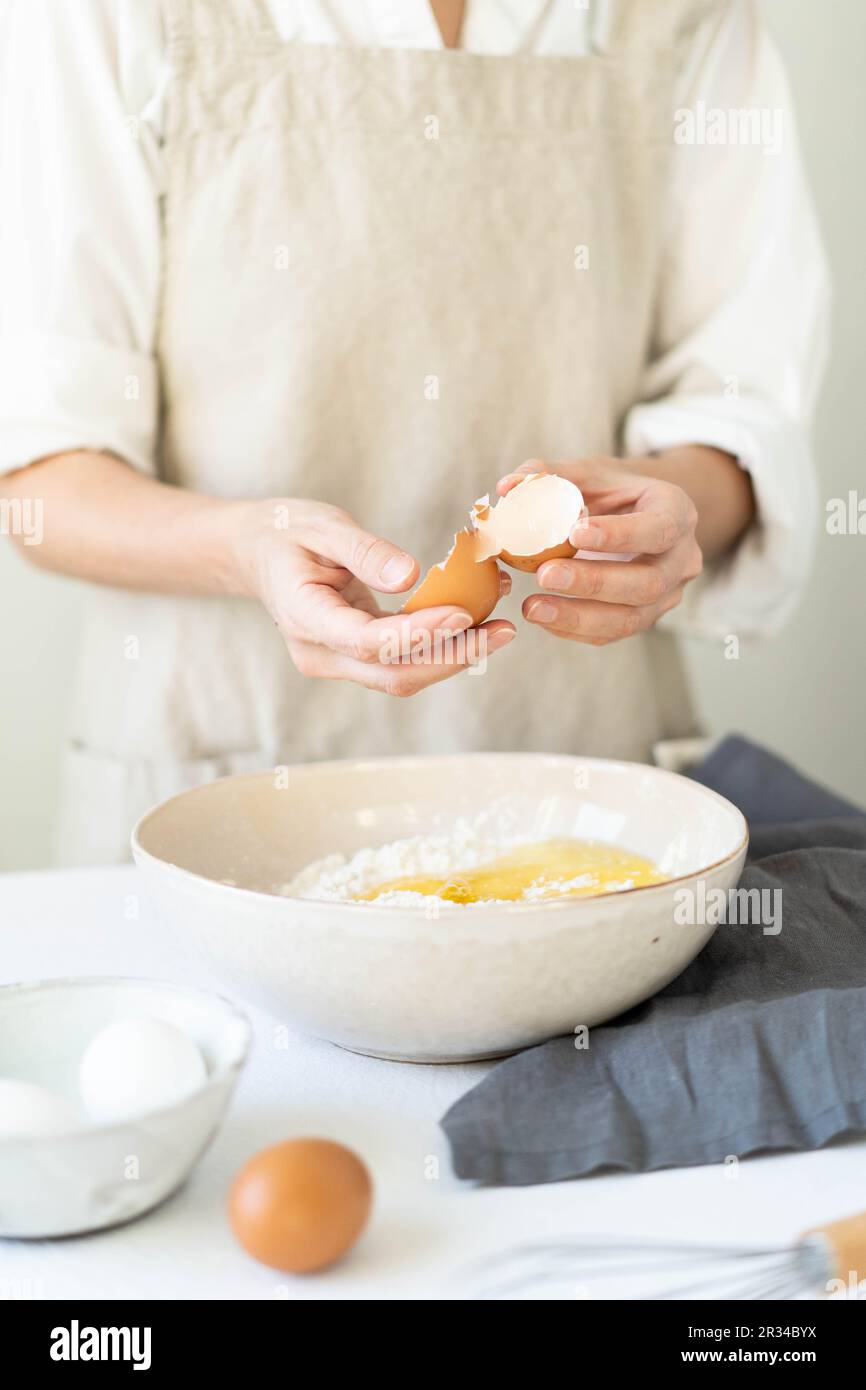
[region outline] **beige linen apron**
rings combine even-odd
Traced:
[[[527,457],[565,458],[613,451],[651,346],[667,193],[675,77],[695,27],[714,0],[622,0],[614,6],[605,50],[581,59],[302,45],[280,41],[260,0],[169,0],[170,52],[163,282],[158,344],[163,390],[161,477],[221,497],[308,497],[344,506],[361,524],[411,550],[425,567],[443,556],[470,502]],[[497,613],[517,619],[518,637],[479,674],[461,675],[407,701],[391,700],[351,684],[301,678],[266,612],[250,600],[179,599],[94,589],[83,646],[63,785],[60,854],[64,863],[124,859],[132,823],[154,801],[217,775],[327,757],[507,748],[647,758],[654,740],[691,732],[692,715],[674,646],[656,634],[597,649],[553,638],[521,620],[518,607],[530,584],[517,575],[512,597]]]

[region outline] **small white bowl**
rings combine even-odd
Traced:
[[[99,1030],[116,1019],[131,1016],[161,1019],[179,1028],[200,1048],[209,1074],[202,1087],[181,1101],[122,1123],[92,1125],[82,1118],[81,1127],[56,1136],[0,1137],[0,1237],[35,1238],[80,1234],[125,1222],[153,1208],[181,1185],[217,1131],[250,1047],[251,1029],[246,1017],[230,1002],[216,994],[157,981],[94,976],[0,986],[0,1075],[36,1083],[80,1108],[77,1070],[85,1046]]]
[[[497,1055],[611,1018],[657,991],[681,971],[710,938],[712,923],[678,924],[676,891],[735,886],[749,838],[743,815],[725,799],[686,777],[644,765],[539,754],[474,754],[310,764],[213,782],[174,797],[142,818],[133,834],[133,851],[158,908],[176,935],[192,939],[224,981],[277,1016],[350,1049],[395,1059],[454,1061]],[[279,895],[280,886],[315,858],[451,828],[458,818],[487,815],[489,828],[532,841],[571,836],[621,845],[656,862],[670,881],[602,896],[447,909],[431,920],[422,908],[304,900]]]

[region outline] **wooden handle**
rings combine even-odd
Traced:
[[[856,1283],[866,1280],[866,1211],[804,1232],[805,1237],[818,1236],[825,1238],[831,1248],[835,1278]]]

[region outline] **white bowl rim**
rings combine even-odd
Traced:
[[[0,1150],[14,1145],[69,1142],[99,1134],[122,1131],[161,1116],[180,1112],[193,1100],[231,1079],[236,1080],[250,1053],[252,1042],[252,1026],[248,1015],[228,997],[218,992],[149,977],[102,975],[59,976],[0,984],[0,1010],[13,994],[48,992],[58,988],[138,986],[152,987],[162,992],[195,997],[210,1003],[216,1003],[241,1026],[241,1046],[234,1060],[214,1069],[203,1084],[179,1100],[122,1121],[102,1123],[84,1123],[73,1129],[34,1135],[0,1136]]]
[[[318,761],[286,765],[286,771],[315,773],[320,770],[398,767],[405,769],[497,759],[602,767],[627,774],[638,768],[673,783],[687,783],[699,794],[732,812],[740,824],[740,835],[734,850],[698,870],[659,882],[621,890],[556,899],[471,905],[471,913],[461,920],[473,921],[490,917],[530,915],[543,909],[549,916],[555,911],[574,911],[576,904],[619,899],[633,894],[660,895],[673,885],[694,880],[732,862],[749,847],[749,826],[742,811],[721,794],[684,775],[652,765],[633,761],[527,751],[515,752],[480,751],[467,753],[432,755],[403,755]],[[327,917],[336,908],[364,916],[374,910],[396,918],[402,915],[414,920],[427,918],[423,907],[400,904],[376,904],[366,901],[302,898],[227,884],[170,862],[148,851],[141,843],[140,834],[148,821],[169,805],[219,783],[273,779],[273,770],[230,775],[183,790],[153,807],[141,816],[131,832],[132,851],[136,864],[153,863],[181,882],[193,882],[199,887],[251,901],[272,900],[300,903],[315,916]]]

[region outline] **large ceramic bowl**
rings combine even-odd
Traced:
[[[689,915],[689,893],[702,916],[698,880],[708,889],[735,886],[745,856],[748,830],[742,814],[722,797],[679,775],[641,764],[534,754],[477,754],[319,763],[217,781],[172,798],[143,817],[133,833],[133,850],[159,910],[178,937],[192,938],[228,988],[265,1007],[276,1017],[345,1047],[388,1058],[441,1062],[498,1055],[611,1018],[657,991],[681,971],[709,939],[713,925],[676,920]],[[653,859],[671,879],[661,884],[602,896],[444,910],[432,919],[420,908],[303,900],[279,895],[298,869],[321,856],[447,829],[459,818],[482,815],[507,831],[536,841],[565,836],[609,842]]]

